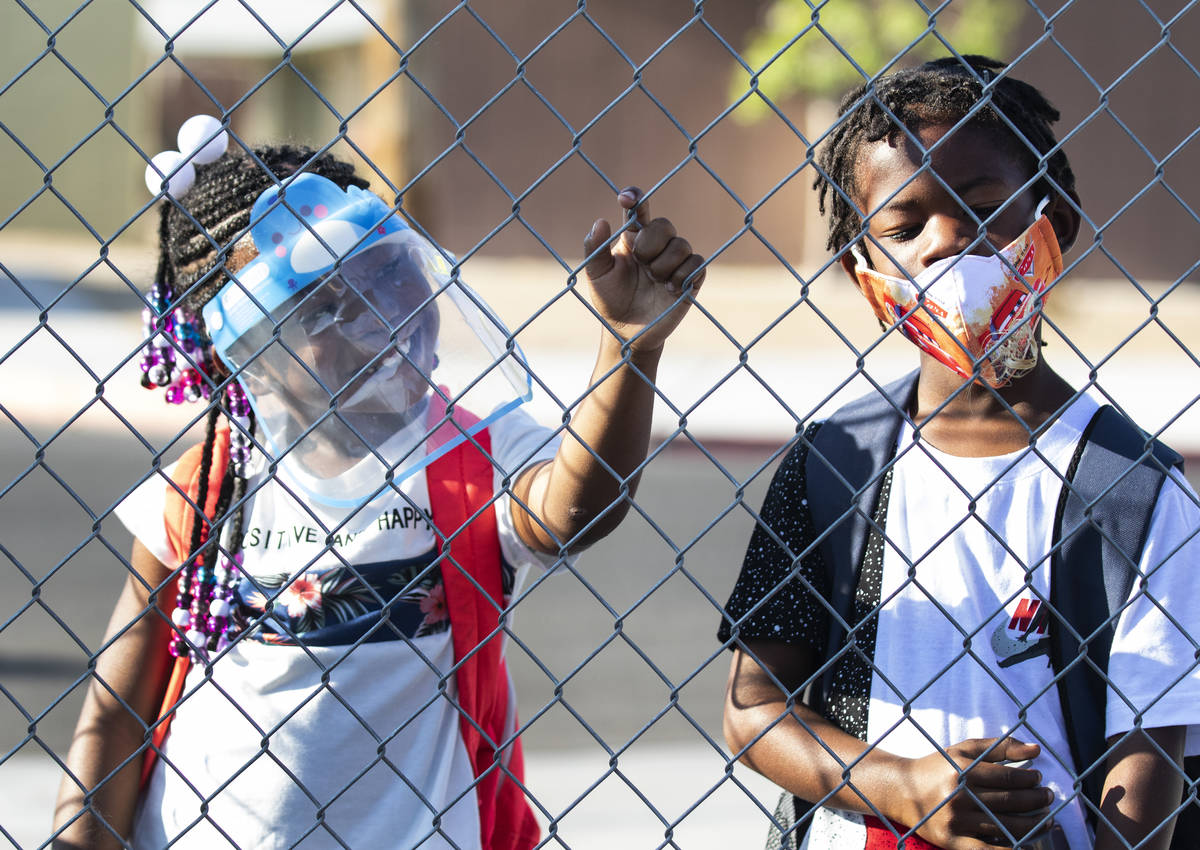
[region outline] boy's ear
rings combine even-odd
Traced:
[[[1077,210],[1081,207],[1080,199],[1074,190],[1065,193],[1070,201],[1063,197],[1062,193],[1055,193],[1045,213],[1051,223],[1059,243],[1060,251],[1064,254],[1070,249],[1076,240],[1081,226],[1081,216]]]

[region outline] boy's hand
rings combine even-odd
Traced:
[[[704,279],[703,258],[692,252],[690,244],[676,234],[675,226],[665,218],[650,219],[648,205],[641,201],[642,192],[633,186],[619,192],[618,202],[625,211],[635,211],[635,223],[610,245],[604,246],[614,232],[606,219],[598,219],[583,242],[590,259],[584,270],[591,289],[593,305],[620,340],[629,341],[634,352],[658,351],[686,313],[693,297]]]
[[[1040,825],[1049,826],[1046,810],[1054,800],[1053,792],[1042,784],[1040,771],[1024,767],[1004,765],[998,762],[1032,759],[1040,753],[1040,747],[1010,739],[989,738],[967,740],[949,747],[944,754],[939,752],[913,761],[908,786],[913,789],[910,801],[914,807],[908,823],[915,823],[928,814],[928,820],[917,831],[920,836],[946,850],[982,850],[986,848],[1011,848],[1013,843],[1004,832],[1018,840]]]

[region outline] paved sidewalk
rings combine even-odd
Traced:
[[[779,269],[717,267],[713,267],[698,304],[671,343],[656,382],[663,395],[655,421],[659,435],[675,430],[683,414],[688,432],[701,440],[778,446],[794,432],[797,418],[806,418],[840,389],[844,397],[862,385],[840,386],[856,367],[856,355],[832,328],[857,345],[870,345],[879,335],[861,299],[848,284],[825,277],[811,286],[812,301],[795,306],[801,289]],[[600,750],[542,750],[529,753],[529,782],[555,820],[557,846],[577,850],[660,847],[670,823],[676,847],[686,850],[761,846],[767,820],[757,804],[725,776],[725,761],[710,747],[683,744],[636,747],[618,761],[619,774],[608,775],[607,756]],[[39,311],[19,293],[0,291],[0,406],[41,443],[79,414],[70,431],[86,436],[135,426],[161,433],[181,426],[196,413],[194,407],[172,408],[138,386],[135,350],[141,333],[135,297],[111,283],[97,288],[102,306],[62,304],[48,311],[47,327],[39,328]],[[1200,291],[1178,289],[1160,302],[1157,321],[1150,322],[1148,304],[1129,284],[1076,282],[1051,303],[1050,317],[1074,345],[1051,332],[1047,355],[1068,380],[1082,385],[1089,371],[1076,349],[1099,366],[1098,383],[1147,429],[1165,431],[1166,439],[1186,454],[1200,455],[1200,367],[1189,351],[1200,353]],[[595,322],[579,297],[562,290],[565,274],[547,263],[477,260],[466,275],[512,328],[541,381],[562,401],[572,404],[585,389],[598,334]],[[22,756],[0,764],[0,826],[22,850],[44,845],[58,776],[50,760]],[[903,372],[916,362],[910,345],[894,337],[865,355],[865,365],[880,382]],[[772,811],[776,794],[770,783],[739,767],[734,774]],[[532,412],[545,422],[561,420],[562,409],[541,394]],[[681,521],[670,527],[685,540],[692,527]],[[1110,358],[1109,353],[1137,330],[1131,341]],[[635,521],[624,535],[631,538],[639,528]]]
[[[638,748],[619,758],[617,771],[610,773],[607,758],[600,749],[584,752],[570,750],[529,753],[527,771],[528,785],[545,808],[560,815],[555,824],[556,837],[544,846],[574,850],[650,850],[664,845],[669,824],[674,845],[681,850],[718,850],[761,845],[768,823],[760,806],[773,812],[778,792],[774,785],[739,765],[733,774],[737,781],[725,777],[725,760],[710,747],[681,744]],[[60,775],[52,760],[17,755],[0,766],[0,826],[20,850],[40,849],[48,839],[52,808]],[[546,818],[542,818],[543,835],[548,833]],[[10,846],[0,836],[0,847]]]

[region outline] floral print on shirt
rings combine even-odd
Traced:
[[[248,637],[272,644],[341,645],[366,642],[420,638],[446,631],[451,626],[436,549],[414,558],[360,565],[339,564],[328,568],[309,566],[292,575],[282,574],[244,578],[237,590],[239,624]],[[502,562],[506,597],[512,586],[513,568]]]

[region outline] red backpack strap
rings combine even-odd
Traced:
[[[194,505],[198,504],[202,471],[203,444],[197,444],[186,451],[174,467],[171,478],[173,483],[166,486],[166,499],[164,509],[164,524],[169,544],[176,561],[183,562],[190,554],[191,535],[195,519]],[[184,684],[190,665],[190,658],[186,655],[173,660],[171,671],[158,715],[158,721],[152,732],[151,743],[143,758],[141,784],[143,789],[148,781],[169,728],[174,708],[182,694]],[[230,435],[228,422],[222,418],[218,423],[214,442],[204,512],[211,518],[215,512],[223,476],[228,466]],[[170,582],[164,597],[168,613],[174,609],[178,590],[177,577]]]
[[[893,822],[887,823],[873,816],[864,816],[866,839],[863,850],[895,850],[898,845],[897,835],[904,836],[908,829]],[[940,848],[914,833],[904,838],[904,847],[908,850],[940,850]]]
[[[438,532],[438,549],[444,556],[441,567],[454,651],[461,733],[475,776],[483,850],[528,850],[538,844],[539,830],[523,791],[523,762],[519,740],[515,739],[499,753],[494,745],[510,738],[517,721],[510,705],[510,684],[503,658],[504,632],[497,629],[504,606],[500,547],[493,504],[493,469],[490,459],[491,437],[485,429],[429,464],[426,473],[433,522]]]

